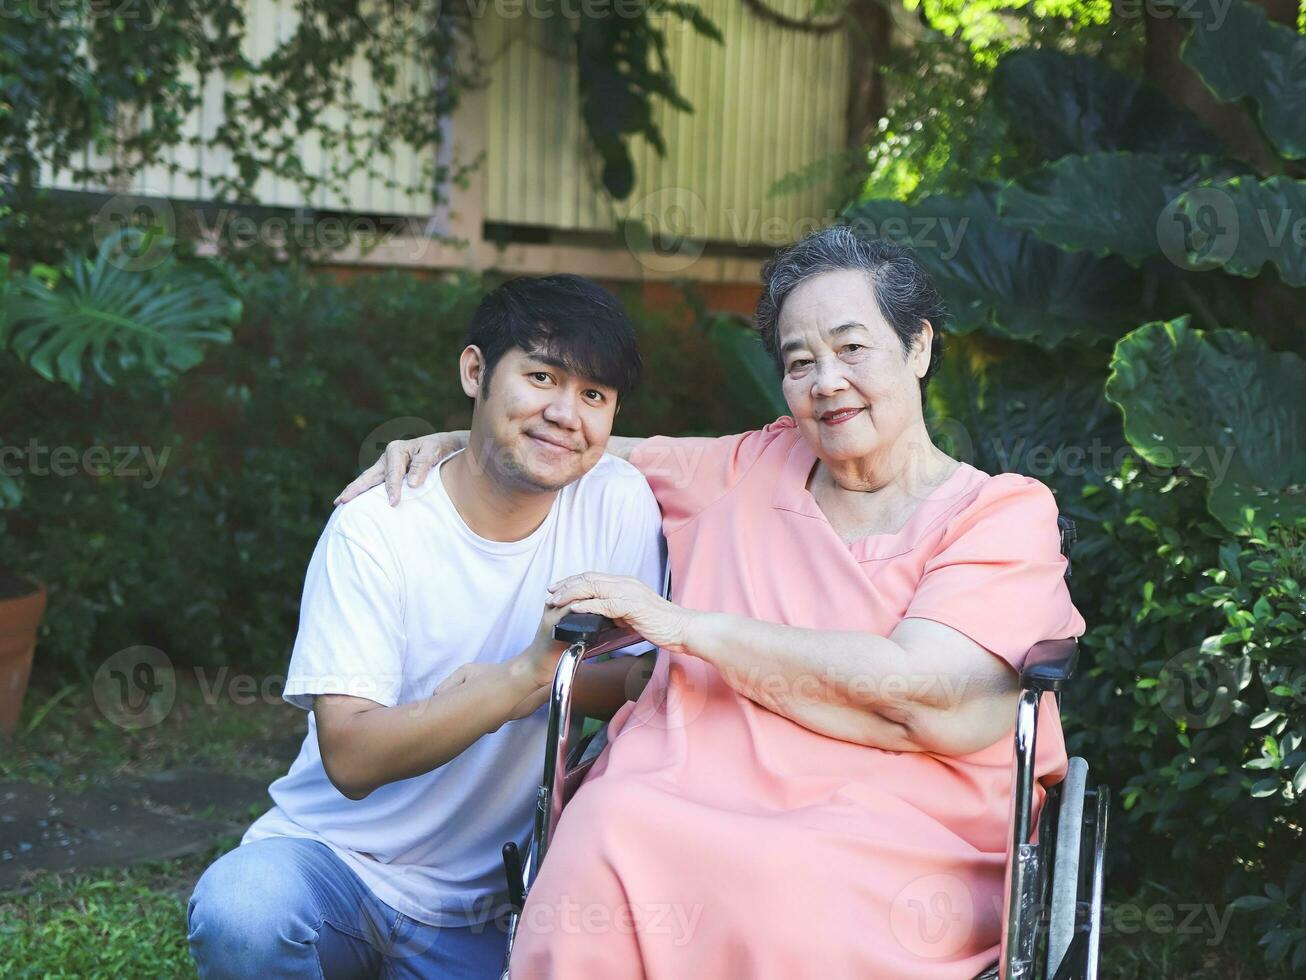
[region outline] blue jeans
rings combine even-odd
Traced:
[[[469,927],[438,927],[418,922],[377,899],[352,870],[323,843],[306,839],[272,837],[240,846],[215,861],[201,877],[187,906],[189,948],[201,978],[311,978],[319,980],[372,977],[395,978],[454,978],[458,980],[489,980],[500,976],[506,941],[502,925],[493,921]]]

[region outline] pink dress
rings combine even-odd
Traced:
[[[662,652],[650,684],[609,724],[610,743],[569,805],[523,912],[512,963],[513,978],[789,979],[800,978],[971,978],[998,959],[1011,777],[1011,738],[963,757],[875,749],[820,735],[734,692],[714,669],[694,657]],[[631,460],[645,474],[662,507],[676,603],[802,627],[890,634],[902,619],[915,616],[948,624],[1019,669],[1027,649],[1039,640],[1080,635],[1084,626],[1064,583],[1053,495],[1038,481],[1015,475],[990,476],[964,464],[923,502],[900,532],[844,543],[805,487],[816,458],[788,417],[762,430],[715,439],[649,439]],[[1066,756],[1055,706],[1049,695],[1040,714],[1037,772],[1044,785],[1064,775]]]

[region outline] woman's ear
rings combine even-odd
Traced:
[[[922,329],[915,339],[911,357],[913,370],[918,379],[923,378],[929,369],[933,345],[933,328],[931,322],[927,319],[922,321]]]
[[[479,347],[469,344],[461,353],[459,363],[461,385],[465,393],[469,398],[476,399],[482,391],[485,363],[483,354]]]

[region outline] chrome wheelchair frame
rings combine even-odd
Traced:
[[[1009,811],[1010,873],[1006,882],[1001,961],[979,975],[975,980],[1098,980],[1109,793],[1106,785],[1088,786],[1088,766],[1081,757],[1070,759],[1065,779],[1048,789],[1036,828],[1033,817],[1036,734],[1041,695],[1052,693],[1059,707],[1062,693],[1074,675],[1079,645],[1074,638],[1042,641],[1030,649],[1021,673],[1014,741],[1012,804]],[[571,614],[555,627],[554,638],[568,644],[557,665],[550,699],[543,775],[537,794],[534,824],[524,858],[516,841],[504,844],[503,854],[511,911],[503,974],[505,979],[522,908],[551,842],[562,810],[599,753],[587,739],[573,749],[571,706],[574,680],[582,663],[638,642],[640,637],[596,615]],[[1074,522],[1058,517],[1062,552],[1067,558],[1066,579],[1070,578],[1069,549],[1075,538]]]

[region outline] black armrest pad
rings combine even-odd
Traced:
[[[553,639],[570,643],[581,641],[591,643],[601,633],[613,627],[612,621],[598,614],[569,613],[554,627]]]
[[[553,639],[570,644],[583,641],[588,649],[593,650],[598,647],[602,647],[609,651],[616,650],[641,642],[642,637],[635,631],[615,626],[611,619],[595,614],[568,613],[553,629]]]
[[[1078,644],[1075,638],[1041,641],[1029,649],[1021,675],[1021,684],[1023,688],[1041,691],[1061,691],[1073,676],[1077,660]]]

